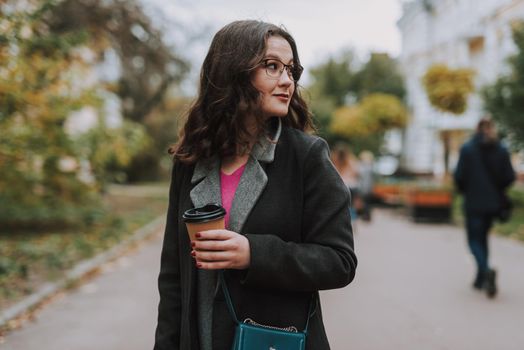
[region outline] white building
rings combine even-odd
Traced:
[[[404,2],[402,15],[397,24],[401,32],[402,44],[400,62],[406,81],[407,101],[411,119],[404,136],[403,155],[402,163],[405,168],[416,173],[431,173],[437,175],[443,174],[445,169],[445,153],[448,153],[447,163],[450,170],[456,165],[459,147],[475,127],[478,120],[483,114],[482,101],[478,93],[472,95],[468,101],[468,108],[465,113],[459,116],[438,112],[430,106],[421,80],[428,67],[436,63],[443,63],[452,68],[471,68],[475,70],[475,85],[478,91],[481,87],[491,83],[500,75],[507,73],[509,69],[505,59],[516,51],[511,35],[511,24],[515,21],[524,19],[524,0],[412,0]],[[445,152],[446,138],[449,152]]]

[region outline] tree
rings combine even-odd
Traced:
[[[334,110],[344,104],[348,95],[353,74],[353,55],[352,51],[346,51],[337,57],[329,57],[327,61],[311,69],[312,83],[307,89],[310,95],[310,107],[314,116],[320,135],[330,142],[333,142],[333,136],[329,130],[330,121]]]
[[[473,81],[474,71],[465,68],[451,69],[442,64],[436,64],[429,67],[422,79],[425,90],[431,105],[439,111],[459,115],[463,113],[467,108],[467,101],[469,94],[474,91],[474,86]],[[445,173],[449,174],[449,161],[451,134],[449,130],[442,130],[441,135],[444,148],[444,161]]]
[[[61,34],[82,31],[89,33],[89,46],[97,52],[101,61],[110,48],[117,54],[119,60],[121,73],[117,84],[111,87],[120,98],[122,102],[122,111],[125,118],[139,122],[143,121],[147,116],[163,99],[171,85],[181,81],[187,73],[189,67],[185,60],[176,55],[174,49],[167,44],[162,36],[162,32],[155,27],[152,21],[143,11],[142,7],[133,0],[65,0],[56,4],[48,14],[49,27],[54,33]]]
[[[397,96],[393,105],[397,106],[397,101],[401,106],[405,91],[402,77],[399,72],[395,61],[386,54],[380,53],[371,53],[368,60],[360,69],[355,69],[353,61],[353,54],[349,51],[337,59],[331,58],[325,63],[312,70],[313,82],[309,89],[312,97],[311,105],[314,114],[321,127],[321,135],[331,143],[342,140],[350,144],[355,150],[362,149],[370,149],[377,153],[381,146],[386,128],[369,127],[368,123],[377,121],[369,106],[374,105],[376,101],[385,99],[377,96]],[[375,93],[379,94],[368,100],[363,110],[359,103]],[[371,105],[369,101],[374,101]]]
[[[0,177],[0,226],[18,225],[29,222],[36,224],[69,223],[78,219],[82,210],[94,200],[95,193],[92,187],[81,180],[79,175],[81,168],[74,142],[65,131],[64,124],[70,113],[88,104],[95,106],[99,103],[93,88],[77,83],[83,80],[86,64],[79,52],[75,50],[87,40],[86,33],[80,32],[58,35],[50,34],[43,22],[44,15],[54,4],[50,1],[39,2],[33,1],[17,7],[16,2],[10,2],[0,7],[0,92]]]
[[[88,130],[87,132],[79,136],[78,143],[82,158],[89,161],[91,171],[98,188],[104,193],[109,182],[125,182],[127,179],[125,172],[126,167],[130,165],[134,157],[147,147],[152,141],[148,136],[143,125],[127,120],[124,121],[122,126],[118,128],[109,128],[103,120],[100,120],[97,126]]]
[[[191,100],[185,97],[168,97],[156,108],[150,113],[144,121],[144,124],[150,134],[154,136],[148,146],[135,157],[131,161],[127,169],[132,169],[132,171],[127,171],[128,181],[134,181],[143,180],[150,181],[169,177],[172,164],[171,157],[168,156],[167,150],[170,145],[174,144],[176,135],[175,132],[179,129],[179,125],[184,119],[184,114],[189,108]]]
[[[436,64],[429,67],[423,77],[423,84],[431,105],[439,111],[451,113],[457,115],[461,114],[467,109],[467,99],[470,93],[474,92],[473,77],[474,73],[472,70],[463,68],[455,69],[451,69],[442,64]]]
[[[49,24],[52,31],[58,33],[85,31],[89,34],[89,47],[96,52],[99,62],[112,53],[117,57],[114,69],[120,71],[116,81],[108,81],[105,88],[118,96],[121,102],[121,111],[125,119],[143,124],[148,134],[155,140],[159,139],[158,129],[151,128],[150,115],[157,113],[157,109],[162,109],[164,100],[172,87],[178,85],[185,77],[189,69],[188,63],[178,55],[172,45],[168,45],[165,37],[154,20],[146,15],[141,5],[135,0],[63,0],[57,4],[49,14]],[[136,154],[126,167],[124,178],[131,181],[156,180],[159,174],[161,157],[165,154],[165,150],[157,151],[150,142],[149,147]],[[171,128],[172,143],[176,137],[176,130]]]
[[[125,166],[145,143],[145,133],[136,123],[128,122],[121,128],[105,128],[102,123],[90,133],[95,136],[74,137],[67,131],[67,122],[75,111],[90,109],[100,115],[103,121],[101,86],[90,78],[94,66],[87,53],[86,47],[91,41],[87,30],[57,32],[50,30],[49,15],[57,5],[57,0],[33,0],[19,4],[15,1],[9,1],[0,8],[0,90],[0,174],[0,226],[39,226],[76,224],[89,217],[94,210],[99,210],[99,191],[110,174],[108,169]],[[89,175],[91,170],[94,174],[94,180]]]
[[[395,96],[389,94],[375,93],[364,97],[361,102],[352,106],[345,106],[341,107],[335,111],[330,127],[331,132],[336,135],[344,137],[356,152],[367,149],[375,153],[379,153],[381,147],[385,132],[394,128],[403,128],[407,121],[407,112],[401,101]]]
[[[310,88],[310,89],[315,96],[319,96],[328,97],[336,107],[338,107],[345,104],[347,96],[350,91],[354,73],[353,68],[353,53],[350,51],[345,51],[337,58],[331,57],[324,63],[310,70],[314,81]]]
[[[509,58],[508,61],[511,71],[509,75],[498,78],[494,84],[485,87],[482,92],[484,103],[484,108],[488,111],[503,130],[510,138],[513,145],[519,148],[524,147],[524,42],[524,22],[517,22],[512,29],[512,37],[517,49],[517,53]]]
[[[382,93],[397,96],[400,100],[404,99],[406,93],[402,76],[399,71],[397,62],[386,53],[371,53],[370,57],[366,64],[355,74],[351,85],[351,89],[355,95],[357,100],[360,101],[366,96],[373,93]]]

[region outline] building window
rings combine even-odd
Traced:
[[[483,52],[484,48],[484,38],[483,36],[479,36],[477,37],[471,38],[468,43],[470,56],[473,56],[478,55]]]

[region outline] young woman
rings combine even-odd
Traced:
[[[345,287],[354,278],[357,261],[353,249],[353,235],[348,210],[350,199],[348,191],[331,163],[326,141],[306,133],[313,129],[310,113],[297,88],[298,81],[302,72],[295,42],[291,35],[281,27],[258,21],[237,21],[227,25],[216,33],[202,67],[199,94],[189,113],[179,143],[171,149],[175,160],[173,170],[167,221],[163,246],[159,279],[160,300],[155,345],[156,350],[192,349],[211,350],[230,350],[236,326],[229,313],[217,281],[217,271],[222,268],[239,320],[250,318],[261,324],[283,327],[294,326],[300,330],[305,328],[310,304],[319,290]],[[227,209],[226,229],[203,231],[192,245],[181,217],[187,209],[202,206],[209,203],[220,203]],[[319,303],[309,321],[306,349],[329,349]]]

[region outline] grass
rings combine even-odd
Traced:
[[[34,291],[45,282],[55,280],[63,277],[65,272],[80,261],[91,257],[113,246],[156,217],[166,212],[168,189],[167,184],[136,186],[119,186],[110,190],[104,198],[104,210],[93,224],[86,227],[75,228],[69,228],[62,230],[50,229],[37,232],[25,231],[1,233],[0,238],[0,309],[4,309],[20,300]]]

